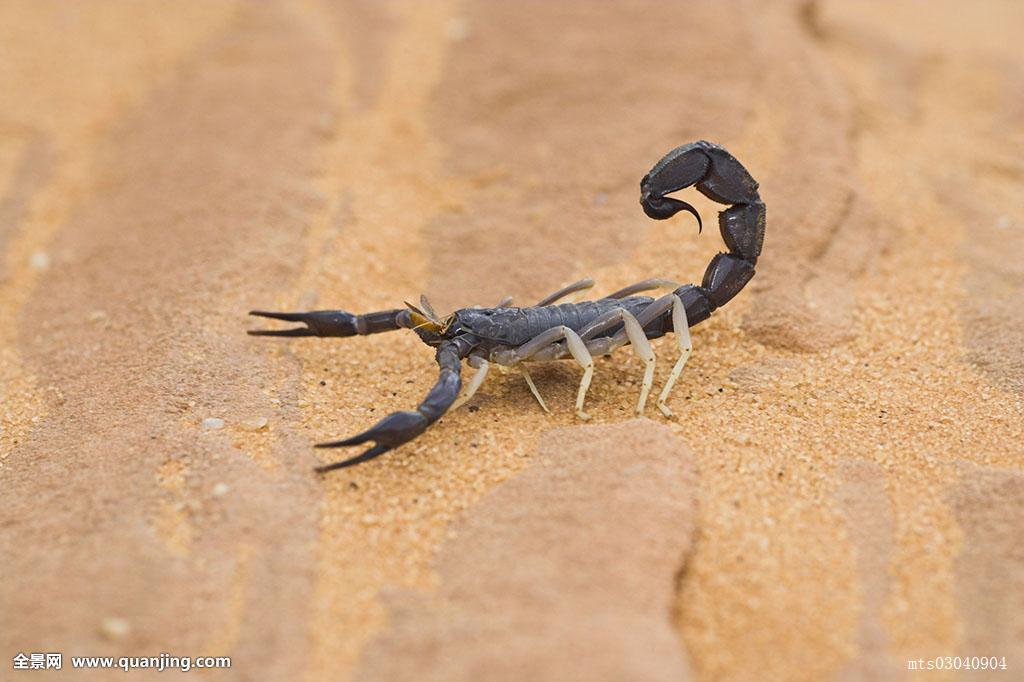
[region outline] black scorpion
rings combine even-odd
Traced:
[[[674,283],[647,279],[595,301],[555,305],[556,300],[594,285],[590,279],[577,282],[528,307],[511,307],[509,298],[493,308],[464,308],[441,320],[423,296],[419,305],[359,315],[333,310],[292,313],[252,311],[251,315],[305,324],[305,327],[281,330],[250,330],[251,335],[287,337],[343,337],[374,334],[404,328],[414,330],[425,343],[435,348],[441,375],[416,410],[391,413],[365,432],[343,440],[321,443],[315,447],[353,446],[373,441],[373,446],[353,458],[316,468],[320,473],[368,461],[419,436],[449,409],[467,402],[481,384],[491,363],[519,368],[543,408],[547,409],[523,363],[571,357],[585,369],[576,400],[576,415],[588,419],[582,408],[593,371],[593,355],[603,355],[629,343],[645,364],[645,373],[636,413],[642,413],[652,382],[655,359],[649,340],[676,331],[680,356],[656,402],[666,417],[672,414],[665,402],[691,351],[689,327],[707,319],[714,310],[731,300],[753,276],[764,238],[766,209],[757,192],[758,184],[730,152],[715,144],[700,140],[671,150],[641,180],[641,204],[648,217],[663,221],[684,210],[694,215],[702,229],[700,215],[691,204],[665,195],[692,186],[715,202],[731,206],[718,214],[721,233],[729,252],[716,254],[706,270],[701,285],[683,285],[659,299],[635,294]],[[478,369],[461,400],[456,403],[461,387],[460,371],[463,358]]]

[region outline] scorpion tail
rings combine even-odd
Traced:
[[[731,206],[719,214],[719,224],[722,236],[729,251],[717,254],[708,266],[700,286],[685,285],[674,292],[683,301],[690,327],[706,319],[714,310],[731,300],[753,277],[757,259],[761,252],[765,228],[765,206],[757,192],[758,184],[740,162],[721,146],[705,141],[698,141],[676,148],[664,156],[641,181],[641,204],[648,217],[660,220],[670,218],[681,210],[697,215],[696,210],[688,203],[665,195],[695,185],[698,191],[714,201]]]

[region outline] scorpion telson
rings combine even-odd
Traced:
[[[695,216],[701,228],[700,216],[692,205],[666,195],[692,186],[712,200],[730,206],[719,214],[719,227],[729,252],[716,254],[706,270],[701,285],[682,285],[658,279],[645,280],[595,301],[556,304],[562,297],[593,287],[593,280],[582,280],[548,296],[532,307],[512,307],[510,298],[493,308],[464,308],[443,319],[436,314],[424,296],[419,305],[359,315],[335,310],[292,313],[252,311],[251,315],[305,324],[295,329],[249,331],[253,335],[287,337],[340,337],[367,335],[404,328],[414,330],[425,343],[433,347],[440,372],[437,382],[415,410],[391,413],[365,432],[343,440],[321,443],[316,447],[341,447],[373,442],[372,446],[355,457],[317,468],[319,473],[351,466],[374,458],[417,437],[449,409],[467,402],[482,384],[490,363],[519,368],[544,411],[548,410],[526,370],[526,363],[572,357],[584,370],[575,405],[576,415],[585,420],[584,401],[593,373],[593,358],[629,344],[644,364],[644,376],[636,412],[642,414],[653,380],[655,357],[649,340],[675,331],[680,355],[656,402],[666,417],[673,415],[665,402],[691,351],[689,327],[707,319],[714,310],[731,300],[753,276],[765,233],[765,206],[757,193],[758,183],[728,151],[716,144],[700,140],[671,150],[641,180],[641,206],[649,217],[663,221],[684,210]],[[461,399],[457,400],[461,387],[460,370],[463,359],[477,369]],[[664,287],[675,288],[671,293],[656,299],[638,293]]]

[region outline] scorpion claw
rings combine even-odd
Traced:
[[[367,431],[346,439],[319,443],[313,447],[320,448],[346,447],[361,444],[371,439],[371,437],[367,435]]]
[[[316,336],[309,328],[292,328],[281,330],[247,330],[248,335],[255,336],[284,337],[301,337]]]
[[[395,412],[385,417],[368,430],[346,439],[315,444],[317,448],[345,447],[362,444],[368,441],[375,441],[375,445],[360,455],[349,459],[316,468],[319,473],[353,465],[374,458],[411,440],[424,432],[430,423],[424,415],[417,411]]]
[[[303,319],[308,313],[277,312],[253,310],[249,312],[250,315],[285,321],[295,322],[304,321]]]
[[[357,321],[357,316],[343,311],[330,310],[303,312],[275,312],[252,310],[249,315],[284,321],[305,323],[306,327],[302,327],[280,330],[249,330],[247,334],[255,336],[300,337],[317,336],[321,337],[332,336],[352,336],[358,334]]]
[[[315,473],[322,474],[335,470],[350,467],[377,457],[391,449],[392,448],[380,445],[375,445],[359,455],[348,459],[326,465],[315,467]],[[319,444],[315,447],[327,447],[333,445],[329,443]]]

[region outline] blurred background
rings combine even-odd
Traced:
[[[928,672],[929,679],[1015,679],[1024,669],[1024,358],[1024,58],[1019,45],[1024,9],[1020,2],[491,2],[2,0],[0,13],[0,666],[19,653],[63,652],[63,670],[0,675],[108,680],[111,671],[71,671],[70,656],[231,656],[232,669],[207,673],[212,679],[391,680],[569,679],[636,680],[904,680],[915,676],[906,661],[949,656],[1004,656],[1008,671]],[[533,372],[553,414],[544,415],[517,374],[491,376],[476,398],[408,446],[364,466],[317,479],[312,443],[358,433],[389,411],[415,406],[437,375],[431,352],[412,335],[278,342],[245,336],[249,308],[385,310],[426,292],[440,312],[512,296],[523,306],[582,276],[597,279],[596,296],[651,276],[694,282],[721,245],[711,202],[690,191],[708,229],[698,236],[690,215],[654,223],[639,211],[639,179],[669,149],[699,138],[724,144],[760,182],[768,217],[764,253],[752,284],[693,334],[694,353],[673,394],[674,420],[631,418],[643,368],[628,350],[598,362],[584,427],[571,414],[579,369],[558,363]],[[677,355],[671,338],[657,342],[659,388]]]

